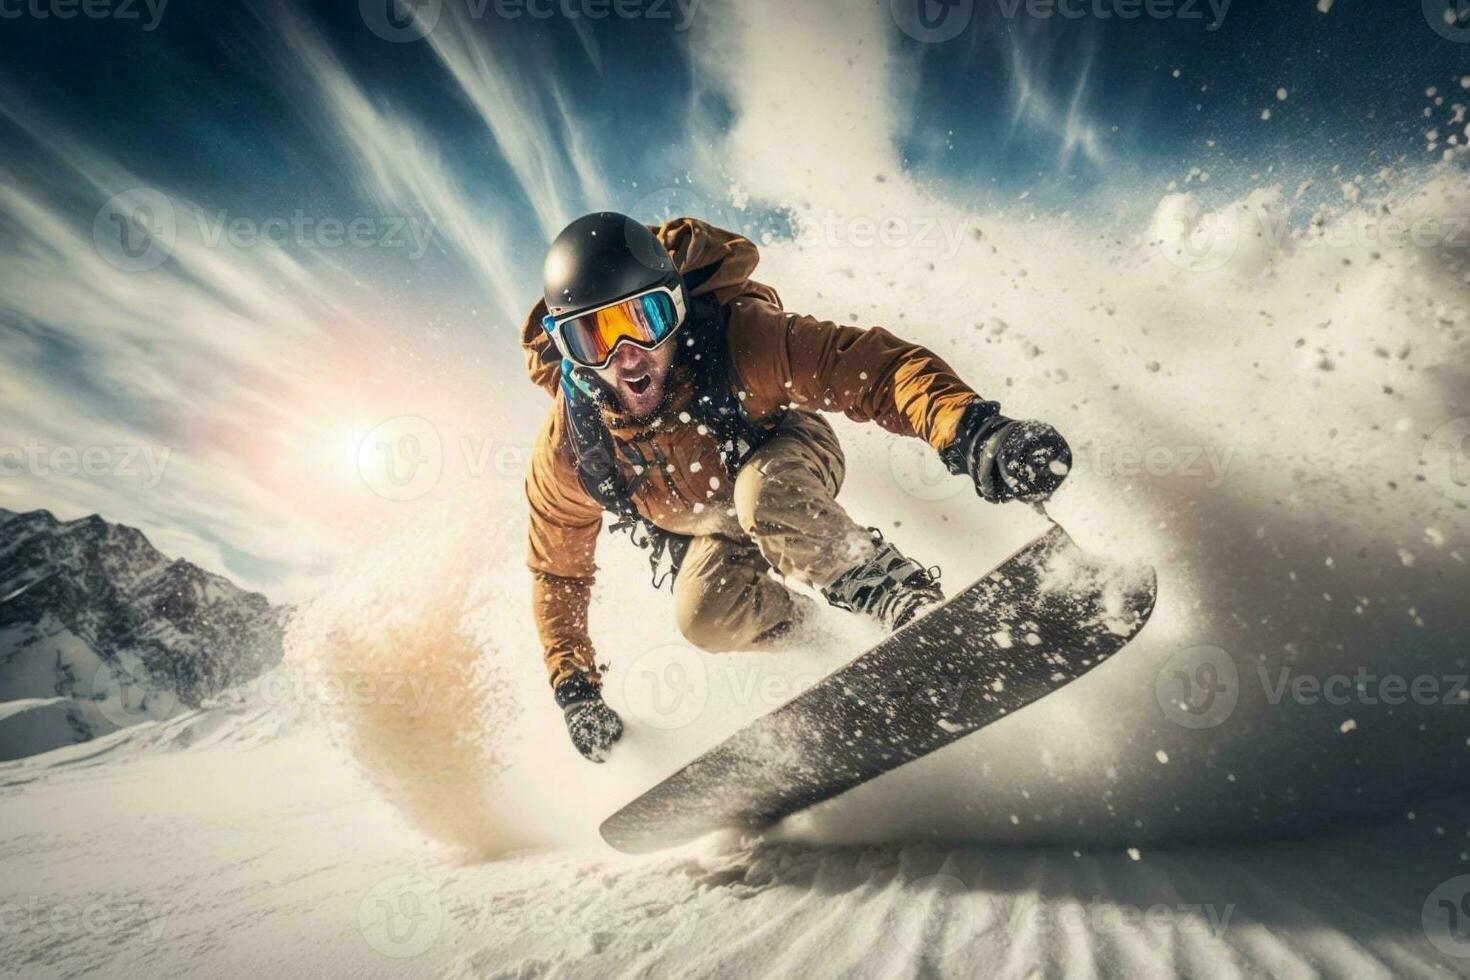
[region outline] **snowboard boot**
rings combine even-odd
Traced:
[[[870,529],[877,549],[867,561],[843,573],[821,592],[834,607],[867,615],[891,632],[896,631],[945,598],[938,584],[939,569],[928,569],[903,555],[875,529]]]

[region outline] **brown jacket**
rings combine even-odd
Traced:
[[[715,267],[693,295],[710,294],[731,308],[728,337],[737,391],[750,418],[757,423],[774,419],[788,408],[841,412],[856,421],[873,421],[892,432],[923,438],[938,451],[951,443],[964,408],[978,396],[939,358],[925,348],[905,342],[882,328],[860,329],[785,312],[774,290],[749,278],[759,259],[756,247],[746,239],[692,218],[679,218],[655,230],[683,274]],[[556,397],[533,449],[526,487],[530,510],[528,564],[533,574],[533,609],[553,686],[578,671],[598,679],[586,620],[603,511],[581,486],[564,424],[559,385],[559,355],[540,325],[545,303],[538,303],[523,326],[522,343],[530,378]],[[638,511],[663,529],[684,534],[741,534],[732,515],[732,481],[723,468],[715,441],[689,418],[693,389],[687,369],[676,359],[664,416],[641,426],[607,411],[603,416],[617,441],[639,441],[648,456],[665,460],[665,467],[653,467],[633,496]]]

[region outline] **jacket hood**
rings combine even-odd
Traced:
[[[760,258],[756,246],[744,237],[691,217],[680,217],[651,229],[672,257],[691,298],[710,294],[723,305],[747,295],[779,306],[779,298],[773,289],[749,278]],[[561,356],[541,325],[547,309],[544,300],[537,300],[522,327],[521,340],[528,375],[533,382],[554,395],[558,389]]]

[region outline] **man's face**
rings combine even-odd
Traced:
[[[599,370],[598,375],[615,393],[624,411],[635,419],[651,416],[660,406],[664,398],[669,371],[675,356],[678,336],[668,338],[658,349],[648,351],[626,342],[617,347],[608,366]]]

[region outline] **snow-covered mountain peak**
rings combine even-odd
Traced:
[[[280,661],[285,610],[272,606],[263,595],[242,590],[228,579],[159,552],[141,531],[93,515],[64,523],[45,509],[23,513],[0,510],[0,702],[40,698],[75,698],[85,710],[69,715],[88,719],[73,725],[79,740],[139,721],[163,718],[255,676]],[[9,756],[0,731],[0,759]]]

